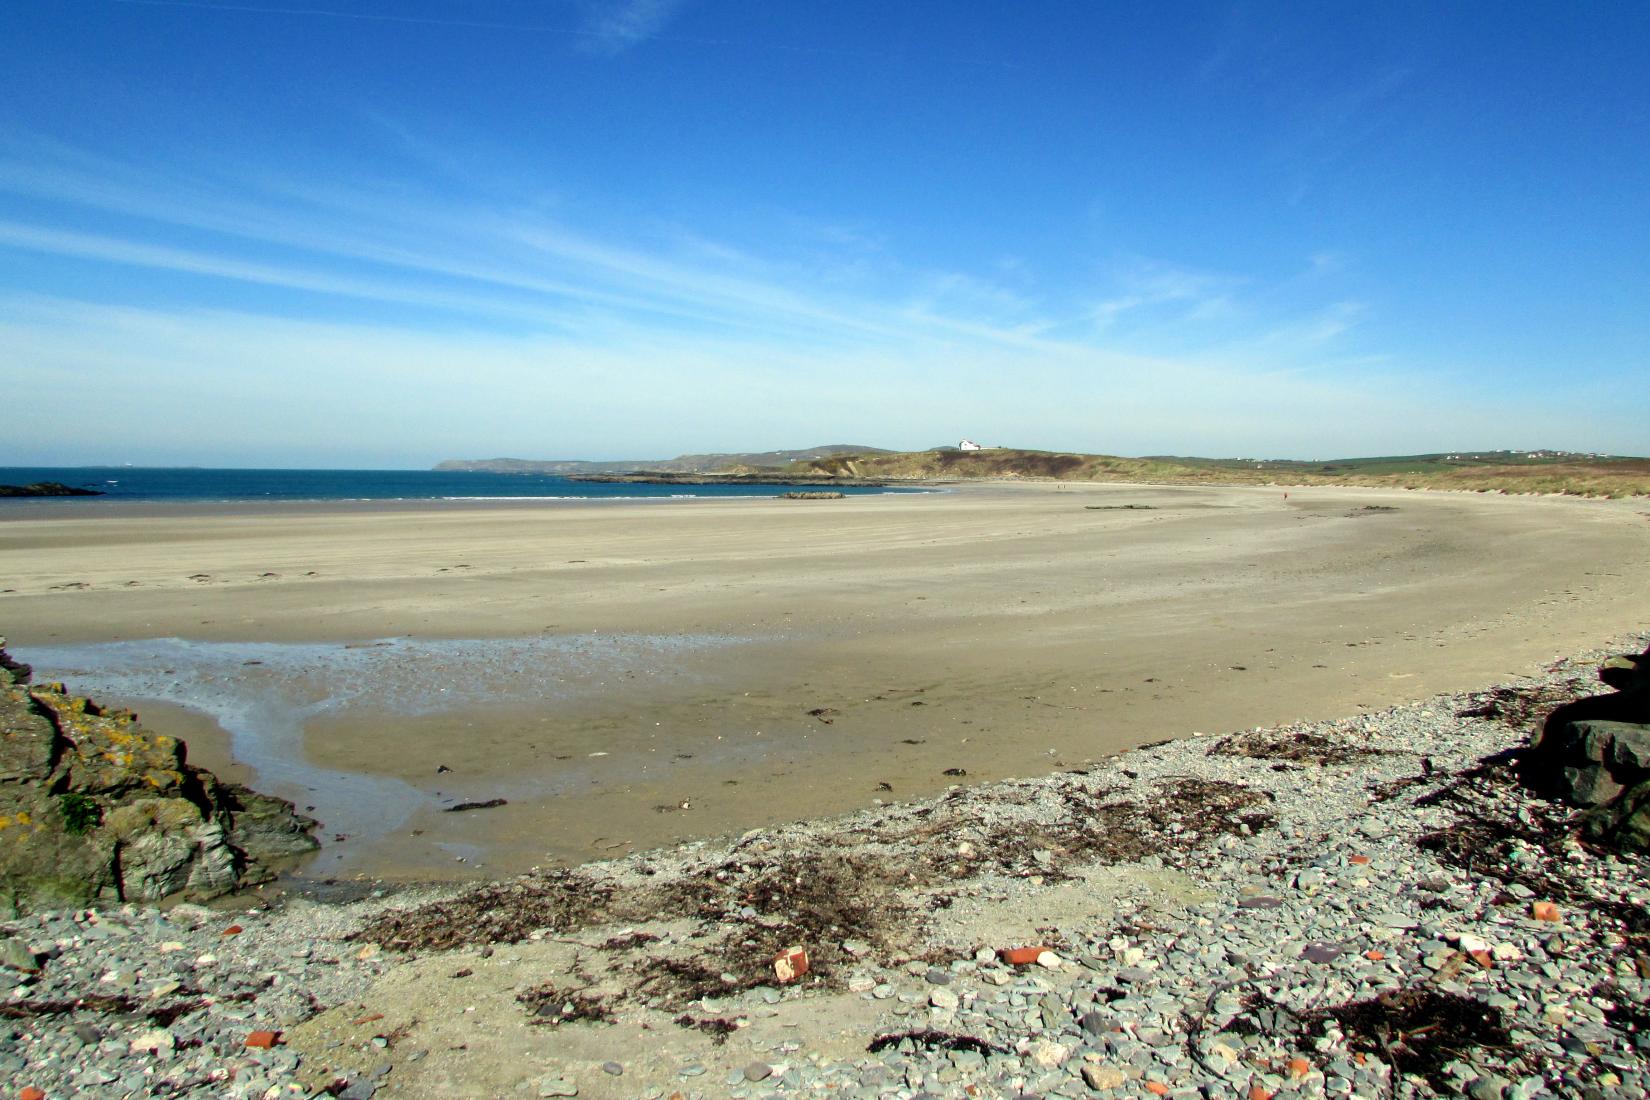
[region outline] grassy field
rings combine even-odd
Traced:
[[[942,450],[840,456],[792,464],[786,472],[884,479],[1031,479],[1178,484],[1326,484],[1529,494],[1551,493],[1608,498],[1650,495],[1650,459],[1569,454],[1561,452],[1501,452],[1375,457],[1316,462],[1249,459],[1210,459],[1161,456],[1134,458],[1001,448],[974,451]]]

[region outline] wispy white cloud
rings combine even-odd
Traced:
[[[1358,371],[1301,370],[1314,363],[1346,364],[1366,349],[1344,345],[1366,313],[1326,285],[1298,296],[1282,282],[1136,258],[1119,265],[1093,297],[1052,291],[1025,264],[984,257],[976,271],[903,264],[873,227],[855,227],[837,244],[807,218],[757,248],[721,240],[685,225],[609,218],[615,229],[570,228],[574,214],[472,187],[435,195],[337,177],[326,182],[219,166],[219,176],[97,159],[44,144],[25,150],[0,148],[0,192],[24,198],[0,224],[0,251],[189,277],[156,293],[122,293],[121,279],[101,279],[98,296],[0,297],[0,370],[145,422],[155,456],[170,433],[206,439],[233,423],[227,436],[278,448],[281,434],[322,438],[321,417],[289,394],[326,386],[330,408],[352,408],[362,422],[391,424],[380,441],[414,463],[474,451],[459,436],[529,455],[609,455],[601,435],[623,422],[627,439],[654,438],[660,450],[791,444],[832,424],[864,440],[922,447],[963,434],[1073,448],[1163,451],[1177,432],[1186,449],[1214,449],[1261,395],[1310,419],[1360,400]],[[739,438],[691,436],[681,410],[715,406],[720,430],[744,417]],[[192,428],[164,409],[180,377],[198,396],[187,416],[215,418]],[[279,291],[203,295],[195,279]],[[0,424],[17,447],[31,438],[26,424]],[[1217,433],[1194,447],[1190,428]],[[327,297],[325,311],[296,295]]]
[[[74,453],[74,461],[276,462],[297,454],[318,465],[346,461],[339,440],[349,440],[358,460],[412,466],[483,451],[537,457],[637,457],[637,440],[657,455],[729,447],[786,446],[827,433],[895,446],[926,447],[967,434],[999,442],[1121,453],[1260,453],[1315,457],[1430,449],[1449,438],[1503,438],[1511,431],[1544,438],[1553,412],[1384,368],[1350,376],[1293,371],[1236,357],[1145,357],[1065,344],[1017,349],[987,343],[829,348],[776,341],[670,336],[633,328],[603,346],[552,332],[430,331],[392,325],[291,319],[229,310],[132,308],[35,296],[0,296],[0,370],[18,387],[47,387],[83,415],[70,420],[34,416],[14,402],[0,408],[0,464]],[[1628,417],[1601,413],[1588,419],[1598,438],[1630,436]],[[1420,408],[1412,397],[1422,385],[1433,398]]]
[[[585,48],[593,52],[612,54],[621,52],[657,35],[683,5],[683,0],[586,0],[585,30],[588,34],[584,41]]]
[[[1136,261],[1113,276],[1109,295],[1089,306],[1088,315],[1098,329],[1104,333],[1129,315],[1172,306],[1179,320],[1198,320],[1229,316],[1234,312],[1233,296],[1246,281],[1239,277],[1189,269],[1159,262]]]

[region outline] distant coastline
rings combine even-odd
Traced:
[[[771,497],[795,486],[824,484],[849,494],[917,491],[914,487],[890,488],[884,479],[844,479],[821,475],[706,476],[658,474],[569,477],[559,475],[411,470],[264,470],[116,467],[50,468],[0,468],[0,485],[31,487],[33,491],[0,494],[0,509],[7,511],[45,507],[104,510],[113,505],[169,505],[386,502],[545,501],[668,501],[675,498]]]
[[[437,470],[501,473],[556,473],[588,480],[599,476],[640,484],[685,474],[713,477],[699,484],[728,483],[735,477],[753,477],[772,484],[784,479],[828,480],[835,486],[975,480],[1044,481],[1178,485],[1326,485],[1617,498],[1650,495],[1650,459],[1552,449],[1477,451],[1317,460],[1164,456],[1127,457],[980,445],[965,441],[960,445],[908,452],[834,445],[790,451],[679,456],[673,459],[622,462],[542,461],[517,459],[447,460]]]

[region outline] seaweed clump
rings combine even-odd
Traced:
[[[1371,999],[1350,1002],[1302,1015],[1302,1040],[1321,1031],[1323,1024],[1332,1020],[1340,1026],[1352,1051],[1383,1059],[1398,1074],[1420,1076],[1442,1093],[1453,1093],[1458,1086],[1446,1069],[1451,1063],[1466,1059],[1474,1050],[1489,1050],[1500,1065],[1516,1063],[1521,1057],[1502,1021],[1501,1010],[1475,999],[1423,987],[1408,987],[1384,991]]]

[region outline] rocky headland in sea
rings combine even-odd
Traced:
[[[941,796],[471,887],[395,889],[336,905],[293,894],[230,908],[148,903],[169,885],[205,897],[267,873],[251,835],[308,836],[305,820],[221,784],[188,766],[177,743],[6,667],[7,853],[29,827],[62,832],[63,870],[85,868],[85,889],[64,904],[12,880],[13,915],[0,925],[0,1070],[23,1096],[494,1096],[1209,1097],[1466,1095],[1482,1100],[1650,1096],[1650,655],[1650,633],[1551,665],[1512,682],[1323,722],[1187,737],[1136,750],[1080,770],[949,791]],[[154,850],[197,854],[136,877],[92,856],[141,801],[186,803],[195,817],[153,815]]]
[[[48,481],[20,485],[0,484],[0,497],[80,497],[105,495],[102,491],[70,486],[55,481]]]

